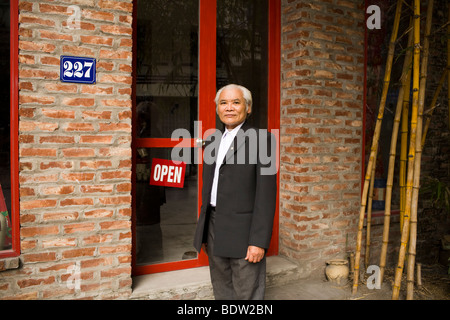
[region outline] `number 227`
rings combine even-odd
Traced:
[[[80,62],[76,62],[73,64],[69,61],[65,61],[64,64],[64,76],[67,77],[72,77],[81,78],[86,77],[84,78],[89,78],[90,76],[91,69],[93,65],[93,62],[84,61],[84,65]],[[89,67],[88,68],[84,74],[83,75],[83,70],[85,67]]]

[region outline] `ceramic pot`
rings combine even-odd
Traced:
[[[340,283],[345,284],[347,279],[348,279],[349,274],[349,270],[348,261],[344,259],[333,259],[326,262],[327,265],[325,271],[326,276],[328,280],[335,283],[339,285],[342,284]]]

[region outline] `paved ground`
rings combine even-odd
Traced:
[[[351,292],[349,291],[350,286],[338,286],[324,280],[318,279],[307,279],[303,280],[298,280],[286,285],[267,288],[265,299],[268,300],[341,300],[346,299]]]
[[[362,278],[356,294],[352,296],[352,288],[353,282],[351,278],[340,286],[325,279],[325,275],[310,276],[309,278],[298,280],[298,266],[281,257],[268,257],[268,287],[266,291],[266,300],[391,300],[392,294],[392,286],[394,277],[392,268],[386,270],[384,281],[380,289],[368,289],[364,278]],[[171,300],[175,299],[188,300],[207,300],[214,299],[211,286],[208,267],[201,267],[192,269],[180,270],[163,273],[133,277],[133,293],[131,300]],[[422,287],[415,290],[414,300],[450,300],[450,276],[448,272],[448,268],[441,265],[422,265]],[[399,300],[405,300],[406,283],[405,278],[402,282]]]
[[[352,279],[340,286],[330,282],[326,281],[325,277],[314,277],[307,279],[294,281],[286,285],[267,288],[265,300],[391,300],[392,294],[393,275],[391,271],[386,271],[385,280],[379,289],[368,289],[363,279],[358,288],[358,292],[352,296]],[[422,274],[422,280],[423,286],[420,288],[415,287],[414,300],[450,300],[450,277],[447,272],[448,269],[437,265],[432,266],[424,266]],[[403,280],[400,292],[399,300],[405,300],[406,294],[406,282]]]

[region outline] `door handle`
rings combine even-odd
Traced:
[[[206,141],[202,139],[198,138],[194,141],[196,142],[196,146],[199,147],[203,147],[205,145]]]

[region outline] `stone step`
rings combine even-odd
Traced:
[[[139,276],[133,278],[133,291],[130,299],[139,300],[214,300],[208,267],[196,268]],[[267,257],[267,287],[283,285],[299,279],[300,275],[298,266],[285,258],[278,256]]]

